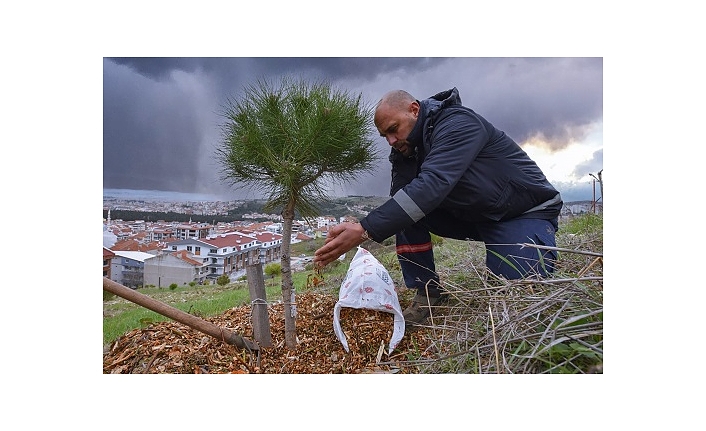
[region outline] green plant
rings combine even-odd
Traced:
[[[328,183],[350,182],[363,173],[372,171],[378,156],[377,147],[371,138],[372,124],[372,107],[364,103],[361,95],[354,96],[334,88],[326,82],[310,82],[284,77],[278,86],[261,79],[254,85],[247,87],[239,101],[229,101],[224,113],[222,144],[216,149],[216,156],[221,165],[222,180],[238,188],[248,188],[259,191],[268,198],[263,209],[269,211],[277,209],[283,219],[282,265],[282,294],[285,310],[285,342],[288,348],[296,347],[296,323],[290,309],[295,293],[291,276],[290,266],[292,225],[297,211],[304,219],[318,215],[318,201],[329,201]]]
[[[169,285],[169,289],[173,291],[174,290],[178,287],[178,284],[176,283],[172,283]]]
[[[217,278],[216,282],[219,286],[223,286],[227,285],[230,281],[230,279],[228,275],[227,274],[223,274]]]
[[[504,256],[493,250],[487,250],[487,251],[495,256],[506,264],[519,274],[521,274],[521,272],[514,263],[513,263]]]

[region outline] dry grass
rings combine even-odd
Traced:
[[[426,323],[430,342],[423,360],[409,361],[403,365],[418,367],[421,373],[497,373],[519,374],[560,373],[602,373],[603,350],[602,218],[595,220],[589,229],[575,233],[561,231],[557,237],[559,256],[556,275],[548,279],[507,281],[488,274],[484,266],[484,248],[482,243],[449,241],[436,248],[437,262],[444,262],[444,266],[438,268],[442,282],[452,298],[447,305],[438,309]],[[428,359],[430,352],[434,352],[433,359]]]

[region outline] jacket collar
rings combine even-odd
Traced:
[[[427,110],[425,103],[418,101],[420,108],[417,120],[414,127],[407,138],[407,141],[413,144],[415,147],[422,143],[423,135],[423,126],[426,118]]]

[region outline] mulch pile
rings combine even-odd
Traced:
[[[312,292],[297,294],[297,312],[296,323],[298,344],[295,350],[285,347],[283,303],[268,304],[268,310],[273,347],[262,348],[259,355],[244,351],[175,321],[160,322],[141,329],[132,330],[115,340],[103,354],[103,374],[224,374],[231,373],[294,374],[381,373],[417,373],[416,368],[404,365],[412,355],[414,359],[424,359],[429,345],[423,330],[408,331],[390,356],[388,350],[393,330],[393,314],[373,310],[341,308],[341,326],[347,338],[350,352],[346,352],[333,331],[333,310],[338,297]],[[218,316],[202,318],[254,341],[251,319],[251,306],[245,305],[230,309]]]

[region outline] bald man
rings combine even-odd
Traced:
[[[430,232],[446,238],[482,241],[486,248],[486,265],[491,272],[508,280],[533,276],[544,277],[554,272],[555,251],[520,246],[525,243],[554,247],[559,215],[563,204],[560,194],[549,182],[534,161],[507,135],[471,109],[463,106],[457,89],[453,88],[420,101],[403,90],[392,91],[384,95],[376,107],[374,117],[375,126],[391,147],[392,180],[389,200],[356,223],[343,223],[330,228],[325,244],[315,252],[314,262],[322,267],[368,239],[381,242],[393,234],[406,288],[416,289],[416,296],[403,312],[407,325],[421,324],[428,317],[431,307],[440,305],[448,299],[435,268]]]

